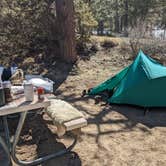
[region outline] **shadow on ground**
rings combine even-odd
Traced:
[[[63,96],[62,100],[63,99],[74,105],[77,109],[81,111],[86,115],[87,115],[88,124],[91,125],[95,126],[95,128],[93,126],[91,130],[88,130],[88,132],[83,132],[83,134],[87,135],[96,139],[96,142],[99,146],[99,140],[101,136],[107,135],[112,136],[117,133],[129,132],[137,129],[147,133],[148,134],[150,134],[150,129],[154,127],[165,127],[166,125],[166,108],[150,108],[148,112],[147,111],[145,115],[145,109],[140,107],[133,106],[127,105],[105,105],[104,107],[103,103],[99,103],[97,106],[93,105],[91,100],[91,105],[92,106],[87,109],[86,105],[89,105],[89,97],[74,97],[74,94],[71,94],[67,96]],[[98,111],[94,111],[92,110],[96,107],[97,107],[102,110]],[[97,132],[93,132],[92,130],[96,130],[94,129],[97,128]],[[111,126],[115,126],[116,124],[116,129]]]
[[[94,114],[88,111],[84,106],[85,105],[89,103],[89,99],[94,99],[90,97],[74,97],[74,94],[70,94],[69,96],[64,96],[63,99],[68,102],[71,103],[72,103],[80,110],[91,116],[88,120],[89,123],[99,122],[104,124],[105,123],[125,123],[129,121],[132,122],[132,126],[129,127],[131,127],[139,123],[140,123],[148,127],[148,128],[159,127],[165,127],[166,125],[166,107],[160,108],[150,108],[146,109],[142,107],[135,106],[129,105],[115,105],[117,104],[112,105],[108,105],[102,102],[97,105],[102,106],[100,107],[105,106],[100,112]],[[105,115],[111,113],[109,112],[114,111],[119,113],[125,116],[126,118],[127,119],[115,120],[116,121],[109,119],[111,120],[104,121],[102,120]],[[84,103],[81,104],[78,104],[76,103],[80,101]],[[94,100],[94,104],[95,106],[95,102]]]
[[[18,158],[22,159],[23,160],[31,160],[35,158],[33,157],[37,158],[48,155],[48,154],[58,152],[66,148],[66,147],[63,143],[62,144],[58,138],[58,142],[57,140],[57,136],[51,131],[46,122],[42,117],[41,115],[35,115],[37,116],[33,116],[27,117],[27,119],[23,129],[21,133],[21,136],[18,145],[19,148],[18,153]],[[73,152],[74,153],[70,153],[63,155],[65,156],[55,158],[47,161],[39,165],[44,166],[82,166],[81,161],[77,153]],[[11,132],[13,135],[16,128],[16,125],[18,120],[14,119],[12,123],[10,123],[11,128]],[[28,152],[30,148],[31,152]],[[67,141],[70,142],[72,141]],[[35,146],[36,148],[33,147]]]
[[[150,128],[157,127],[165,127],[166,125],[166,108],[149,108],[145,115],[145,109],[140,107],[129,106],[121,105],[123,106],[115,105],[114,105],[110,108],[113,110],[119,112],[119,113],[124,115],[126,118],[132,121],[137,124],[138,123],[144,124],[146,126]]]

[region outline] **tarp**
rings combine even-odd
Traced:
[[[137,105],[145,107],[165,107],[166,105],[166,67],[158,63],[158,62],[146,55],[141,51],[140,51],[135,59],[132,64],[125,68],[113,77],[104,82],[96,87],[95,87],[90,91],[89,95],[99,95],[103,93],[101,92],[113,90],[113,96],[107,99],[109,103],[124,104],[128,104]]]

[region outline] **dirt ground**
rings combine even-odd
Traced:
[[[128,55],[123,53],[117,52],[117,49],[112,49],[105,51],[100,51],[90,57],[89,61],[80,60],[77,65],[72,67],[71,71],[66,71],[66,76],[62,71],[59,75],[55,74],[54,78],[55,82],[59,77],[63,77],[61,84],[59,84],[55,92],[56,96],[69,102],[85,115],[89,125],[83,129],[77,144],[73,150],[76,154],[74,157],[73,154],[67,154],[63,157],[53,159],[42,164],[42,166],[150,166],[166,166],[166,160],[166,113],[164,109],[153,109],[144,116],[144,110],[140,108],[125,106],[106,106],[101,103],[95,105],[93,99],[80,97],[83,89],[87,89],[96,85],[107,79],[131,62],[127,60]],[[25,125],[17,150],[17,154],[20,159],[30,160],[49,153],[50,152],[57,151],[64,148],[71,143],[71,139],[66,138],[62,139],[57,139],[56,135],[54,134],[56,129],[46,115],[44,115],[44,121],[40,115],[34,116],[29,116]],[[14,132],[14,128],[12,126],[10,131]]]

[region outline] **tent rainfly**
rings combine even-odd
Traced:
[[[161,65],[159,63],[143,53],[141,50],[132,64],[125,68],[117,74],[111,78],[96,87],[93,88],[89,93],[89,95],[99,95],[106,91],[109,92],[109,91],[113,91],[113,95],[109,98],[107,99],[109,103],[122,104],[128,104],[141,106],[146,107],[165,107],[166,105],[166,67]]]

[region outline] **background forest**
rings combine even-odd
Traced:
[[[116,36],[138,38],[150,38],[157,37],[161,39],[165,39],[166,33],[166,4],[165,0],[74,0],[69,2],[71,4],[75,3],[73,8],[68,5],[69,12],[73,11],[73,15],[67,16],[74,20],[73,23],[75,28],[77,43],[76,42],[78,54],[80,47],[78,47],[90,39],[90,35],[99,35]],[[60,52],[61,48],[60,44],[66,34],[60,29],[63,29],[61,23],[63,20],[65,23],[65,12],[61,11],[60,15],[64,15],[59,19],[57,18],[59,11],[58,12],[59,6],[64,4],[65,0],[60,5],[58,0],[54,1],[46,0],[0,0],[0,53],[1,57],[9,58],[11,60],[18,56],[22,57],[31,55],[33,54],[38,55],[42,52],[44,59],[48,55],[51,57],[62,58],[68,61],[70,61],[71,57],[63,57]],[[66,27],[66,31],[70,31],[72,30]],[[74,57],[71,61],[76,61]]]

